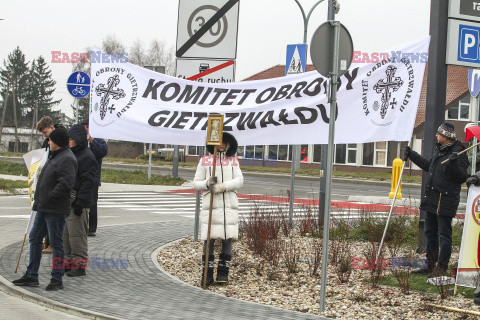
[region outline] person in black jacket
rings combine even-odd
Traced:
[[[102,159],[107,155],[108,149],[107,144],[104,139],[98,138],[93,138],[89,133],[89,124],[88,120],[83,122],[82,122],[87,132],[87,138],[89,145],[90,149],[94,155],[96,159],[97,163],[97,170],[95,176],[92,203],[91,207],[90,207],[88,223],[89,223],[88,236],[96,236],[96,233],[98,221],[97,209],[98,195],[98,190],[101,183],[101,173]]]
[[[39,131],[45,138],[44,142],[42,144],[42,149],[44,149],[48,151],[49,145],[49,137],[52,131],[58,128],[63,128],[65,129],[63,125],[61,124],[53,124],[53,120],[48,116],[43,116],[38,122],[36,126],[37,131]],[[42,254],[43,253],[52,253],[52,249],[48,238],[48,233],[45,237]]]
[[[13,284],[21,286],[38,286],[38,271],[40,264],[42,253],[42,240],[48,233],[53,250],[52,277],[50,284],[46,288],[46,290],[54,290],[63,289],[62,279],[64,272],[62,265],[64,258],[64,244],[62,239],[63,235],[66,217],[70,211],[70,194],[74,184],[77,167],[77,160],[68,146],[69,141],[67,132],[64,128],[60,128],[53,131],[50,135],[49,143],[50,149],[50,155],[40,174],[37,184],[34,200],[33,210],[37,211],[32,229],[29,235],[30,249],[30,259],[26,274],[20,279],[13,281]]]
[[[414,151],[409,146],[405,150],[405,160],[410,158],[412,162],[428,173],[428,177],[425,185],[424,196],[421,200],[420,209],[426,211],[425,230],[425,235],[427,239],[426,253],[427,261],[427,268],[419,270],[419,273],[433,273],[435,266],[437,275],[445,273],[448,267],[452,249],[452,220],[455,216],[459,205],[461,186],[467,179],[467,174],[468,160],[466,154],[457,155],[458,153],[466,148],[456,139],[454,126],[449,123],[443,123],[438,129],[436,136],[438,142],[431,160],[427,160]],[[441,165],[441,162],[448,159],[447,163]]]
[[[74,124],[68,131],[70,147],[76,158],[78,163],[78,168],[72,193],[72,207],[66,223],[64,238],[66,258],[69,264],[67,276],[74,277],[86,275],[86,266],[88,262],[88,245],[87,240],[88,224],[87,220],[92,200],[92,193],[94,185],[94,181],[97,165],[95,158],[92,152],[88,147],[87,134],[83,125],[79,124]]]

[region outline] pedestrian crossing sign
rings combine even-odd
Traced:
[[[291,45],[287,45],[286,58],[286,75],[291,74],[296,74],[301,73],[306,71],[307,44],[293,44]]]

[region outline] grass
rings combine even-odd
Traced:
[[[152,175],[150,180],[148,180],[147,174],[139,171],[127,171],[106,169],[102,169],[101,181],[104,182],[131,184],[158,185],[167,185],[174,186],[183,184],[186,180],[179,178],[175,178],[168,176]],[[26,167],[24,164],[10,162],[8,161],[0,161],[0,174],[7,174],[12,175],[27,176],[28,174]]]
[[[26,188],[28,187],[27,182],[28,181],[16,180],[12,180],[0,179],[0,190],[4,191],[13,192],[16,190],[14,189]]]
[[[385,172],[370,173],[364,172],[356,172],[334,171],[333,174],[334,177],[344,178],[367,179],[382,181],[391,181],[391,172]],[[279,173],[289,174],[292,170],[289,168],[284,168],[273,166],[242,166],[241,169],[245,172]],[[107,157],[103,159],[106,162],[115,162],[139,164],[148,164],[148,160],[140,159],[118,158]],[[321,172],[317,169],[298,169],[295,174],[319,177]],[[403,182],[417,183],[421,183],[422,176],[410,176],[404,173]],[[160,160],[152,160],[152,165],[165,166],[171,166],[173,161]],[[196,162],[180,162],[178,166],[185,167],[196,167],[198,163]]]
[[[0,174],[16,175],[23,176],[27,176],[28,172],[25,164],[21,163],[16,163],[8,161],[0,161]]]
[[[421,292],[436,294],[440,293],[436,287],[436,286],[428,284],[426,282],[428,278],[427,275],[410,274],[410,289]],[[390,275],[383,277],[380,281],[379,285],[386,285],[390,286],[399,287],[398,281],[394,275]],[[457,294],[463,295],[464,297],[473,299],[475,289],[471,288],[464,287],[458,286],[457,289]],[[450,288],[454,288],[453,284]]]
[[[180,178],[174,178],[170,176],[165,176],[152,174],[150,180],[148,180],[148,174],[140,171],[126,171],[106,169],[102,169],[101,181],[109,183],[133,184],[154,185],[159,185],[178,186],[187,181]]]

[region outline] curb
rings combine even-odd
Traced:
[[[13,284],[0,275],[0,289],[4,292],[11,295],[19,298],[26,301],[33,303],[55,310],[63,312],[69,314],[77,316],[84,317],[92,319],[105,320],[125,320],[125,319],[107,315],[100,313],[76,307],[65,304],[42,296],[31,292]]]
[[[238,299],[230,297],[225,297],[227,296],[208,290],[204,290],[200,287],[194,286],[179,279],[168,272],[160,265],[157,258],[160,251],[183,240],[186,237],[183,237],[165,244],[159,247],[152,252],[150,256],[153,263],[157,268],[161,272],[177,283],[187,286],[198,291],[199,292],[203,292],[207,291],[208,293],[212,294],[228,299],[232,299],[240,301],[258,306],[258,305],[272,308],[304,315],[310,315],[313,317],[318,317],[319,320],[330,320],[332,319],[320,315],[304,313],[297,311],[290,310],[281,308],[274,306],[267,305],[250,301]]]

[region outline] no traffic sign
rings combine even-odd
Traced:
[[[179,58],[203,58],[236,59],[236,54],[237,32],[238,26],[239,0],[207,0],[201,1],[180,0],[179,5],[179,13],[177,29],[177,49],[176,56]]]

